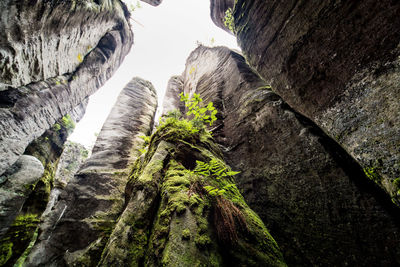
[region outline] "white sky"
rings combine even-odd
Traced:
[[[157,8],[140,1],[141,8],[135,10],[132,14],[133,19],[141,24],[131,21],[134,34],[134,44],[123,63],[111,79],[91,97],[84,117],[77,125],[69,140],[80,143],[88,147],[92,146],[96,139],[95,133],[99,133],[103,124],[116,100],[119,93],[132,78],[137,76],[152,82],[157,91],[160,107],[169,78],[174,75],[178,75],[183,72],[186,60],[189,55],[197,46],[196,42],[199,41],[205,45],[211,46],[211,39],[215,40],[214,45],[222,45],[239,50],[235,37],[227,33],[213,24],[210,15],[210,2],[206,0],[165,0]],[[135,4],[136,0],[128,1]]]

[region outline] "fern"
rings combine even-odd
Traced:
[[[194,173],[201,176],[210,177],[213,179],[220,180],[226,177],[230,177],[235,175],[239,173],[234,171],[229,170],[223,162],[217,159],[213,158],[208,163],[200,161],[196,161],[196,166],[192,173]],[[232,189],[236,187],[236,185],[232,183],[228,183],[221,188],[209,185],[203,187],[208,193],[209,195],[214,197],[221,196],[225,194]]]

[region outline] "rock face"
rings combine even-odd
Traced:
[[[0,186],[0,188],[3,192],[3,200],[0,204],[0,209],[5,213],[5,218],[1,224],[1,243],[9,245],[1,248],[4,254],[7,248],[7,257],[0,259],[1,264],[12,265],[23,253],[30,243],[39,222],[39,218],[48,205],[48,202],[53,202],[51,191],[53,187],[55,178],[55,172],[67,138],[74,128],[76,122],[83,116],[87,102],[86,101],[65,116],[55,124],[40,137],[29,144],[25,151],[25,155],[22,155],[12,167],[8,168],[3,177],[7,177],[8,181]],[[41,167],[35,166],[35,161],[39,161]],[[41,170],[39,177],[38,170]]]
[[[90,95],[94,92],[113,74],[129,51],[133,41],[133,36],[128,21],[129,14],[124,4],[118,0],[106,1],[36,1],[32,3],[25,1],[18,3],[6,0],[0,3],[2,21],[0,23],[1,32],[0,37],[1,70],[0,87],[0,175],[22,154],[29,143],[40,136],[58,120],[79,105]]]
[[[209,134],[204,131],[193,131],[188,121],[179,121],[175,119],[162,124],[151,138],[147,153],[141,158],[137,160],[125,192],[126,196],[125,209],[118,221],[103,252],[99,266],[244,266],[286,266],[278,247],[257,215],[248,207],[236,186],[231,186],[226,196],[213,197],[204,189],[205,185],[221,186],[226,183],[233,183],[228,179],[213,179],[190,171],[194,169],[197,160],[208,162],[213,159],[222,164],[221,153]]]
[[[210,12],[211,18],[216,25],[217,26],[226,31],[232,34],[231,32],[226,26],[224,22],[226,14],[226,11],[230,8],[232,9],[234,5],[235,1],[236,0],[223,0],[225,1],[217,0],[210,0]]]
[[[370,178],[383,186],[399,205],[399,191],[400,180],[395,181],[400,175],[400,155],[399,151],[400,137],[398,130],[400,126],[400,74],[400,51],[399,47],[400,33],[400,3],[391,1],[364,1],[360,2],[338,1],[292,1],[288,2],[274,1],[252,1],[238,0],[234,7],[234,27],[238,42],[247,60],[257,71],[290,106],[312,120],[342,146],[359,163]],[[220,0],[214,7],[224,6],[233,7],[231,1]],[[216,25],[220,25],[220,20],[213,17]]]
[[[65,187],[69,181],[73,178],[74,174],[78,171],[83,162],[87,159],[89,151],[82,145],[78,143],[70,142],[72,141],[67,141],[64,146],[64,149],[58,163],[57,168],[55,175],[55,184],[59,187]]]
[[[172,76],[168,82],[167,89],[164,97],[162,109],[162,114],[165,115],[169,112],[175,109],[182,110],[184,110],[184,103],[180,101],[180,97],[179,94],[180,94],[182,90],[183,82],[181,76]]]
[[[189,57],[182,77],[184,86],[181,90],[191,95],[195,92],[200,94],[206,102],[212,101],[219,111],[217,125],[213,130],[214,135],[219,144],[223,146],[223,153],[229,165],[241,171],[237,178],[238,185],[250,207],[259,215],[281,248],[288,264],[301,265],[364,265],[368,264],[385,265],[400,261],[400,251],[397,245],[400,240],[399,211],[381,189],[367,179],[359,165],[307,118],[294,111],[259,78],[249,67],[242,56],[224,47],[210,48],[199,46]]]
[[[37,242],[27,260],[27,266],[48,265],[88,265],[92,262],[97,262],[115,221],[123,210],[124,188],[127,182],[131,163],[135,161],[139,154],[138,150],[144,142],[139,136],[149,133],[156,108],[156,92],[150,83],[135,77],[123,90],[105,123],[94,147],[92,156],[88,159],[80,171],[68,184],[61,196],[59,202],[43,224],[42,231]]]
[[[42,177],[44,170],[42,163],[36,158],[32,156],[22,155],[18,160],[9,170],[0,177],[1,184],[0,191],[0,197],[1,195],[0,204],[1,209],[0,218],[0,238],[2,238],[22,208],[24,204],[38,180]]]

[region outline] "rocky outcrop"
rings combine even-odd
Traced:
[[[129,14],[124,4],[118,0],[106,1],[36,1],[32,3],[25,1],[18,3],[9,0],[0,2],[1,16],[0,28],[4,29],[0,34],[1,73],[0,84],[0,175],[22,154],[29,143],[40,136],[58,120],[82,103],[85,99],[99,88],[116,70],[129,50],[133,42],[133,37],[128,21]]]
[[[246,63],[242,56],[224,47],[210,48],[199,46],[189,57],[182,77],[184,85],[182,89],[187,94],[199,93],[205,102],[212,101],[218,110],[218,120],[213,130],[215,138],[222,147],[224,155],[229,165],[241,171],[237,178],[238,186],[248,204],[261,218],[281,248],[288,265],[365,265],[369,264],[384,265],[400,262],[400,250],[396,245],[400,240],[399,232],[400,228],[399,211],[381,189],[367,179],[359,165],[339,146],[321,131],[314,123],[293,110],[258,77]]]
[[[55,184],[59,187],[65,187],[79,169],[88,156],[89,152],[84,146],[78,143],[67,141],[64,146],[64,149],[62,154],[57,165],[57,169],[55,175]]]
[[[1,198],[0,205],[0,238],[4,236],[10,225],[11,225],[22,208],[25,202],[34,188],[36,184],[42,176],[44,171],[44,168],[41,162],[33,156],[23,155],[18,160],[11,168],[0,177],[1,181],[0,194]]]
[[[221,153],[209,134],[205,130],[195,131],[192,124],[187,121],[173,119],[161,124],[152,136],[147,153],[136,162],[126,190],[125,209],[118,221],[103,252],[99,266],[262,266],[286,266],[278,247],[259,218],[247,205],[230,178],[216,179],[210,176],[200,175],[194,169],[198,160],[205,162],[216,161],[227,169],[221,158]],[[206,185],[220,187],[229,183],[230,186],[225,195],[213,196],[204,189]]]
[[[65,147],[65,143],[68,137],[73,131],[75,127],[76,123],[78,123],[85,113],[86,107],[88,103],[88,99],[84,99],[86,100],[79,105],[78,105],[74,110],[57,121],[50,129],[46,130],[44,134],[30,143],[26,149],[25,148],[24,154],[30,155],[34,156],[40,160],[44,166],[50,163],[55,165],[54,171],[56,170],[56,166]]]
[[[168,82],[167,89],[164,96],[162,110],[162,114],[164,115],[169,114],[167,113],[176,109],[183,111],[185,107],[184,108],[184,103],[180,101],[180,97],[179,94],[180,94],[182,90],[183,82],[181,76],[174,76],[170,78]]]
[[[1,248],[7,250],[7,257],[0,259],[1,264],[12,265],[20,257],[28,246],[35,233],[40,216],[45,210],[49,202],[53,202],[51,194],[55,179],[55,172],[62,152],[64,148],[64,144],[68,136],[73,130],[76,122],[83,116],[87,102],[86,101],[64,117],[55,124],[40,137],[33,141],[25,150],[25,155],[22,155],[13,166],[8,169],[2,177],[7,177],[7,182],[0,185],[0,188],[3,192],[3,200],[0,204],[0,208],[5,214],[1,224],[1,230],[0,237],[7,246]],[[40,164],[40,168],[37,166],[32,168],[38,160]],[[41,170],[39,176],[37,176],[39,170]]]
[[[233,27],[240,46],[248,62],[273,88],[291,107],[308,117],[339,143],[363,168],[368,177],[384,187],[399,205],[399,198],[400,172],[400,154],[398,149],[400,142],[398,131],[400,124],[399,58],[400,22],[400,3],[391,1],[364,1],[360,2],[338,1],[251,1],[239,0],[235,2]],[[215,6],[224,6],[233,7],[230,1],[220,0]],[[221,20],[214,20],[218,26]]]
[[[215,24],[215,25],[231,34],[233,34],[232,33],[225,24],[226,11],[230,8],[232,9],[234,5],[235,1],[236,0],[222,0],[224,1],[218,0],[210,0],[210,14],[211,18]]]
[[[149,133],[156,107],[156,96],[154,88],[150,83],[135,77],[123,90],[118,98],[117,102],[107,119],[97,140],[91,156],[82,167],[80,171],[68,184],[54,209],[49,215],[41,226],[41,233],[35,245],[26,262],[28,266],[47,265],[89,265],[93,262],[97,262],[116,220],[122,211],[124,196],[124,189],[127,182],[131,163],[135,161],[139,154],[138,149],[142,147],[143,141],[139,136]]]

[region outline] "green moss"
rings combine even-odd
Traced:
[[[396,189],[400,191],[400,178],[396,178],[392,183],[396,188]]]
[[[189,121],[177,119],[173,117],[167,119],[150,138],[148,152],[136,161],[132,170],[128,187],[134,191],[137,188],[149,190],[154,187],[161,199],[152,222],[149,226],[137,220],[129,222],[133,234],[129,243],[132,244],[130,255],[131,259],[144,259],[144,265],[168,266],[175,266],[184,263],[194,265],[206,262],[214,266],[222,265],[221,255],[228,255],[236,264],[244,266],[255,265],[267,262],[271,265],[284,264],[279,248],[258,216],[247,205],[235,184],[232,177],[226,176],[222,179],[199,175],[192,171],[187,170],[188,166],[192,166],[196,160],[207,162],[214,159],[223,163],[221,151],[212,139],[210,132],[197,130]],[[236,231],[238,242],[221,246],[216,241],[215,232],[227,230]],[[210,185],[221,188],[227,188],[223,196],[226,201],[218,201],[204,190],[204,185]],[[233,220],[226,222],[214,220],[216,212],[222,211],[233,216]],[[243,216],[245,223],[241,222]]]
[[[54,131],[58,132],[62,129],[61,128],[60,124],[56,123],[55,123],[52,128],[53,128]]]
[[[0,241],[1,246],[0,247],[1,254],[0,259],[0,265],[12,265],[23,253],[28,246],[36,230],[39,219],[37,214],[24,214],[18,216]]]
[[[375,167],[368,167],[363,169],[366,176],[371,180],[379,184],[380,184],[382,179],[380,175],[377,172],[379,168]]]
[[[190,230],[188,229],[184,229],[182,232],[182,239],[185,240],[189,240],[190,238]]]
[[[13,253],[12,247],[13,249],[13,243],[11,242],[5,242],[0,245],[0,266],[2,266],[6,264],[7,262],[11,257]]]
[[[195,238],[195,243],[199,248],[204,249],[211,245],[212,243],[211,239],[210,238],[207,234],[201,234],[203,235],[197,234]]]

